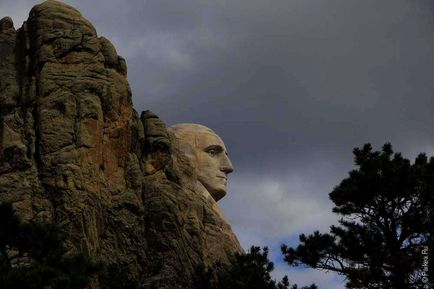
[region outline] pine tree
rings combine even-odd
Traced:
[[[250,250],[245,254],[238,253],[233,255],[229,265],[221,264],[217,264],[211,269],[206,270],[200,269],[200,277],[196,283],[196,288],[199,289],[298,289],[297,285],[290,285],[286,275],[278,284],[275,280],[273,280],[270,274],[274,269],[274,264],[268,260],[268,247],[263,248],[252,246]],[[299,288],[302,289],[317,289],[316,285],[310,285],[312,286]]]
[[[383,145],[382,151],[373,151],[371,145],[367,144],[363,148],[354,150],[356,169],[350,172],[348,177],[341,182],[329,195],[335,206],[332,211],[341,216],[339,224],[331,226],[329,233],[323,234],[317,231],[307,236],[303,234],[299,236],[300,244],[295,248],[281,247],[288,264],[297,266],[302,264],[318,269],[337,272],[347,279],[347,288],[388,289],[433,288],[433,275],[426,277],[423,249],[429,253],[429,267],[434,268],[433,250],[434,209],[434,158],[428,159],[424,154],[420,154],[413,164],[398,153],[394,153],[390,144]]]
[[[1,203],[0,209],[0,288],[9,289],[41,289],[45,288],[56,289],[81,289],[86,287],[90,282],[91,278],[99,269],[99,265],[92,261],[87,257],[81,254],[71,255],[66,255],[67,251],[62,241],[62,237],[58,230],[53,224],[30,221],[26,223],[22,223],[10,204],[6,203]]]

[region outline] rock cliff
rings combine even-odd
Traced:
[[[19,30],[15,30],[12,19],[7,17],[0,20],[0,202],[11,202],[23,219],[38,219],[55,222],[67,236],[66,243],[71,252],[83,252],[106,263],[125,263],[142,284],[148,284],[152,288],[191,288],[195,268],[200,264],[208,265],[218,261],[226,261],[228,254],[242,250],[229,225],[222,216],[215,201],[196,193],[191,185],[194,177],[188,163],[177,152],[173,137],[166,129],[164,122],[151,112],[142,112],[140,117],[132,107],[131,92],[127,79],[126,63],[107,39],[98,36],[93,26],[76,9],[56,1],[48,1],[32,8],[28,19]]]

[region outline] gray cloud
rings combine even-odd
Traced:
[[[136,110],[152,109],[169,124],[180,122],[199,122],[214,128],[225,141],[236,170],[230,177],[231,192],[221,204],[244,246],[266,244],[275,247],[286,238],[290,238],[302,231],[307,233],[316,228],[324,230],[335,219],[329,212],[332,205],[326,196],[352,167],[352,149],[369,141],[377,148],[389,140],[396,149],[413,158],[421,150],[434,155],[433,127],[434,57],[433,16],[431,0],[389,0],[279,0],[271,1],[249,0],[200,1],[196,0],[166,1],[92,1],[76,0],[66,2],[78,8],[95,26],[98,32],[111,40],[127,61]],[[0,11],[20,22],[37,1],[1,0]],[[321,275],[323,288],[342,288],[333,277]],[[309,274],[300,272],[297,280],[309,282]]]

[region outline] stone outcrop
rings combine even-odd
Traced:
[[[9,16],[0,20],[0,202],[11,202],[24,220],[37,219],[55,222],[67,236],[66,243],[71,252],[83,252],[107,263],[121,263],[127,265],[136,278],[151,288],[192,288],[195,268],[200,264],[208,265],[218,261],[226,261],[229,254],[242,250],[229,225],[222,216],[215,201],[196,193],[191,185],[195,181],[188,163],[177,151],[172,136],[166,129],[164,122],[151,112],[143,112],[139,117],[132,107],[131,92],[126,76],[127,72],[126,63],[107,39],[98,36],[93,26],[76,9],[56,1],[48,1],[33,7],[27,21],[16,31]]]

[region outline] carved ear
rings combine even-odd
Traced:
[[[145,141],[142,150],[142,156],[143,170],[146,175],[151,175],[164,168],[171,160],[171,144],[168,135],[165,123],[153,113],[149,111],[143,111],[140,118],[144,128]]]

